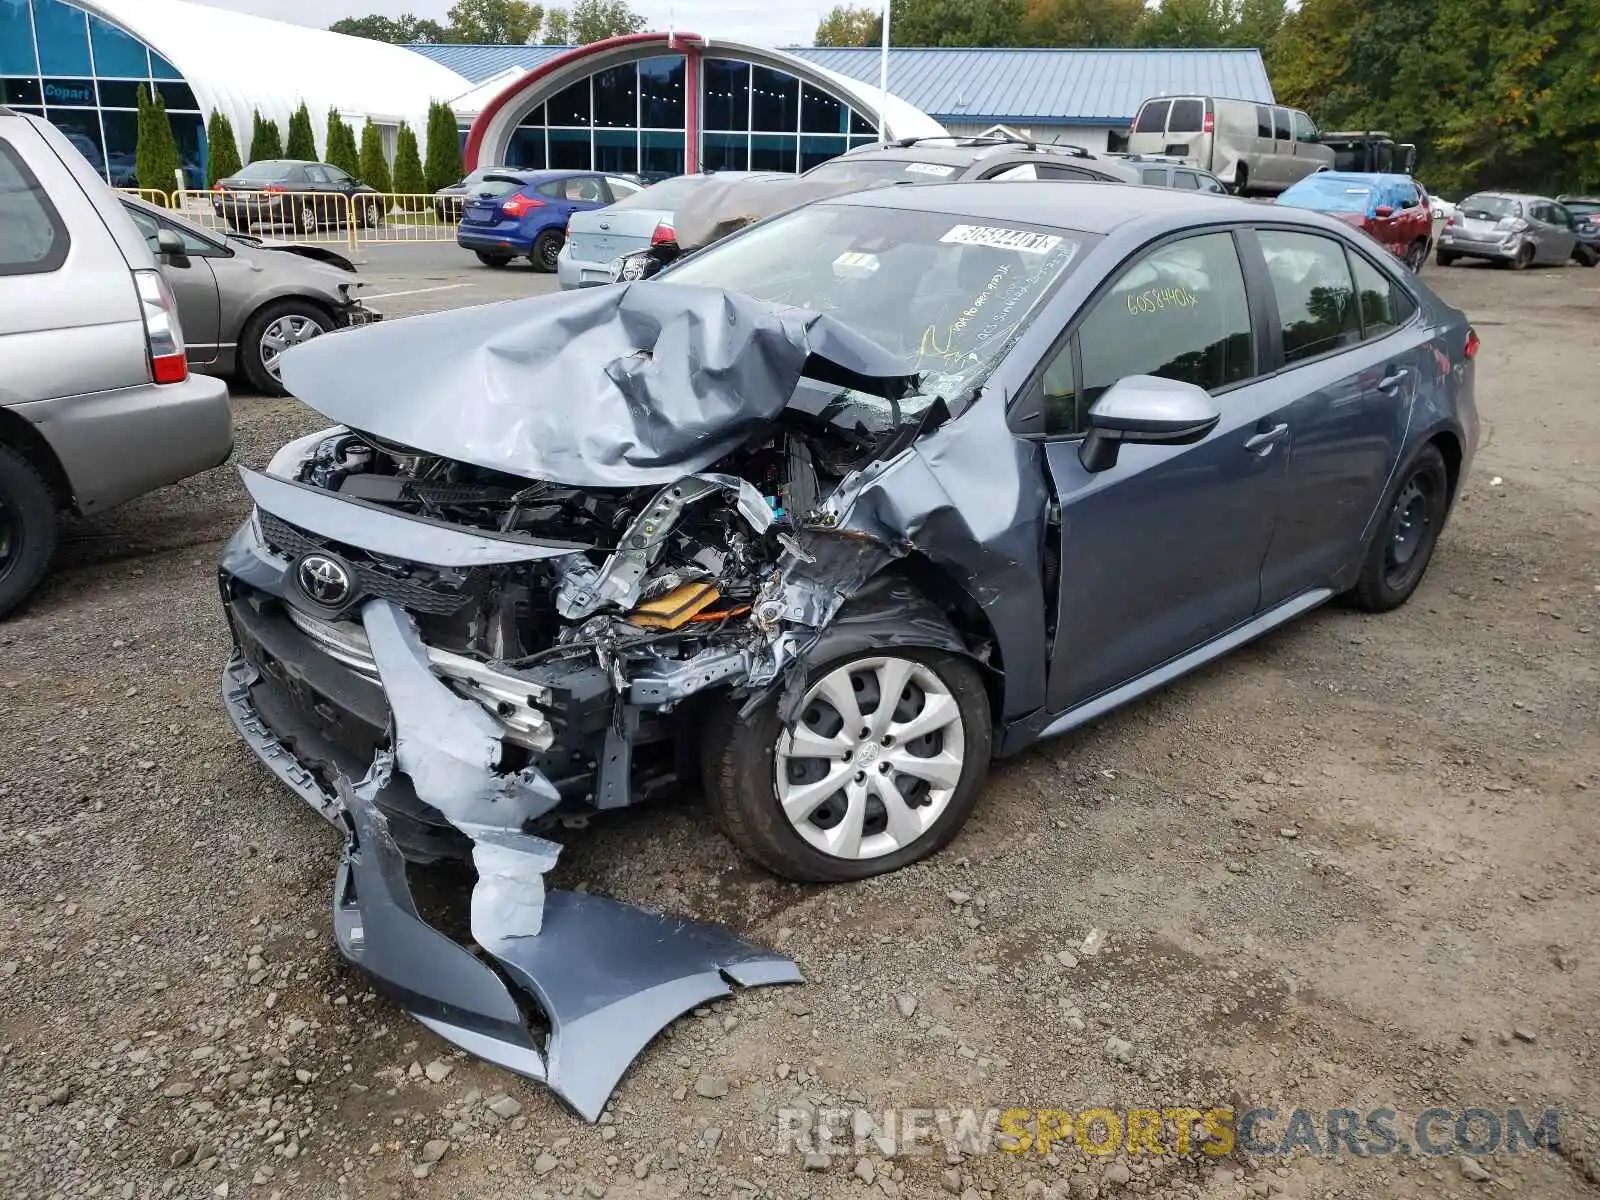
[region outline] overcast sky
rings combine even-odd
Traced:
[[[648,30],[666,30],[670,25],[706,36],[768,46],[809,45],[821,15],[833,4],[802,0],[798,4],[749,2],[745,0],[631,0],[631,7],[646,17]],[[443,21],[452,0],[202,0],[211,5],[321,28],[343,17],[357,17],[376,12],[395,17],[406,12]]]

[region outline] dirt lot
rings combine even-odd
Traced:
[[[211,565],[246,504],[228,467],[74,528],[53,583],[0,633],[0,1189],[5,1196],[823,1196],[1430,1196],[1593,1196],[1600,1187],[1600,574],[1600,271],[1430,270],[1429,279],[1478,324],[1484,444],[1428,578],[1410,605],[1386,618],[1323,610],[1157,696],[998,768],[970,829],[937,860],[863,886],[801,890],[743,866],[692,796],[574,836],[556,882],[728,923],[797,957],[810,983],[747,993],[677,1023],[637,1061],[601,1127],[581,1125],[538,1088],[453,1053],[339,962],[329,930],[336,833],[274,782],[235,740],[216,696],[227,645]],[[1093,1105],[1213,1106],[1561,1109],[1561,1152],[1485,1158],[1092,1156],[1079,1153],[812,1160],[774,1145],[777,1109],[798,1106],[1082,1109]],[[293,402],[238,399],[239,459],[253,464],[317,419]]]

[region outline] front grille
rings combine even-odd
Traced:
[[[349,562],[357,573],[360,595],[389,601],[408,611],[437,616],[447,616],[458,610],[469,598],[461,591],[431,584],[415,577],[402,577],[391,574],[342,546],[333,549]],[[262,535],[269,546],[283,556],[293,559],[314,551],[330,549],[330,540],[307,532],[261,509],[258,516]]]

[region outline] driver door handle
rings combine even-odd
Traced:
[[[1391,392],[1398,388],[1410,375],[1409,369],[1401,367],[1384,376],[1377,384],[1378,390],[1386,392]]]
[[[1264,453],[1288,434],[1289,427],[1288,423],[1281,423],[1269,429],[1255,434],[1246,440],[1243,447],[1249,451],[1257,453]]]

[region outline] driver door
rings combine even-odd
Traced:
[[[1272,536],[1290,445],[1280,391],[1270,379],[1257,378],[1258,347],[1235,235],[1224,230],[1178,238],[1136,257],[1043,364],[1032,393],[1047,434],[1045,456],[1059,510],[1059,577],[1047,703],[1053,713],[1074,707],[1151,670],[1251,618],[1259,607],[1261,570]],[[1188,446],[1125,445],[1114,467],[1091,474],[1078,459],[1088,408],[1119,379],[1142,374],[1178,379],[1204,387],[1216,397],[1223,418],[1207,438]]]

